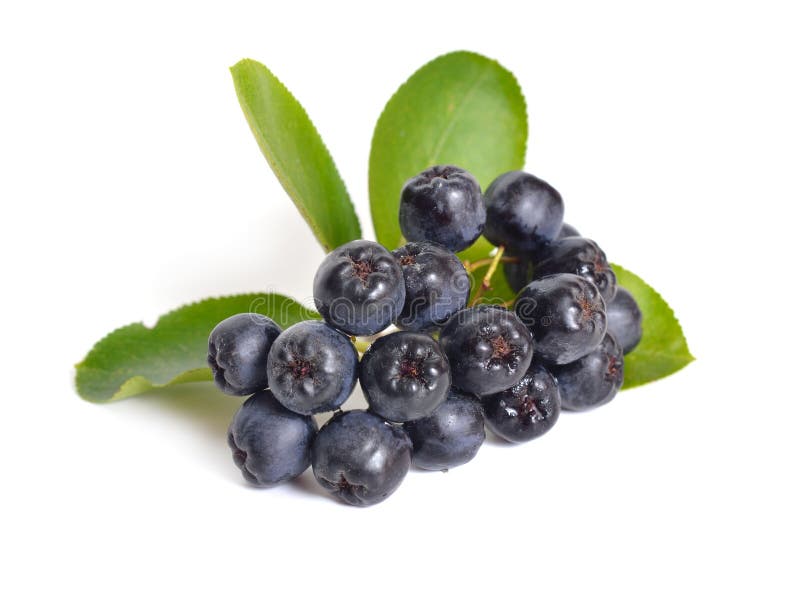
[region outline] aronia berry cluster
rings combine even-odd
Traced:
[[[210,334],[208,360],[218,388],[231,395],[251,395],[232,420],[227,438],[236,464],[248,481],[264,487],[293,479],[311,465],[316,480],[329,492],[348,504],[364,506],[382,502],[398,488],[413,463],[422,469],[445,470],[471,461],[484,441],[486,426],[505,440],[523,443],[545,434],[557,421],[561,410],[586,410],[611,401],[623,382],[623,354],[633,349],[641,338],[641,313],[633,297],[618,285],[601,248],[563,222],[564,202],[554,187],[526,172],[514,171],[499,176],[483,194],[474,176],[455,166],[435,166],[408,180],[402,191],[398,223],[408,243],[392,252],[374,242],[358,239],[329,252],[314,277],[314,301],[323,321],[303,321],[284,330],[266,316],[245,312],[222,321]],[[470,300],[471,278],[456,253],[472,245],[481,234],[498,248],[490,265],[492,272],[501,262],[508,284],[518,293],[513,305],[485,303],[483,282]],[[359,381],[369,410],[340,410]],[[320,428],[312,415],[335,410],[335,414]],[[360,361],[355,337],[371,337]]]

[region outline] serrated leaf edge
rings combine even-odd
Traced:
[[[512,71],[507,68],[497,60],[476,52],[465,50],[456,50],[435,57],[416,69],[394,92],[384,106],[375,124],[370,141],[370,150],[368,162],[368,192],[371,196],[372,191],[371,187],[372,151],[377,130],[386,113],[389,106],[397,95],[399,95],[408,84],[414,75],[436,61],[455,55],[462,55],[476,57],[487,61],[499,67],[510,76],[515,88],[522,100],[523,121],[525,125],[522,154],[526,156],[527,152],[530,129],[528,118],[528,107],[526,99],[519,81]],[[373,224],[373,231],[378,235],[375,226],[375,216],[372,210],[372,201],[370,196],[370,214]],[[473,88],[477,88],[478,84],[489,70],[480,75]],[[430,160],[438,159],[438,155],[431,155]],[[523,155],[523,162],[519,165],[523,167],[526,159]],[[436,150],[441,150],[441,141]],[[429,166],[438,164],[432,161]],[[459,106],[463,105],[463,101]]]
[[[250,129],[262,154],[267,161],[273,173],[289,196],[302,217],[313,231],[315,237],[325,251],[329,252],[337,246],[329,246],[322,238],[322,230],[313,220],[306,208],[294,199],[292,195],[301,195],[295,185],[281,172],[282,168],[278,166],[276,157],[272,151],[265,149],[258,140],[260,132],[257,131],[252,115],[235,84],[235,89],[240,106]],[[346,199],[353,213],[358,238],[362,236],[361,224],[345,182],[328,147],[316,126],[303,105],[281,80],[268,68],[264,64],[249,58],[244,58],[229,68],[235,80],[234,68],[243,64],[252,64],[266,69],[269,74],[286,93],[293,98],[308,121],[319,140],[323,149],[333,165],[333,169],[343,186]]]
[[[615,263],[611,263],[612,269],[617,270],[621,270],[626,273],[633,275],[641,279],[644,284],[658,296],[666,306],[667,310],[677,325],[686,347],[688,358],[680,357],[675,355],[659,353],[647,350],[639,352],[653,353],[664,359],[669,359],[683,362],[680,366],[666,375],[655,378],[642,382],[629,385],[624,382],[620,390],[633,389],[659,380],[674,374],[683,369],[692,362],[696,360],[690,349],[688,341],[680,321],[671,305],[661,294],[661,293],[644,280],[639,275],[624,267]]]
[[[140,382],[149,389],[155,389],[181,383],[187,383],[191,381],[209,381],[213,380],[210,370],[203,368],[196,368],[182,372],[164,383],[154,383],[146,377],[141,375],[133,376],[125,380],[112,395],[106,398],[95,398],[82,393],[78,384],[78,374],[81,369],[95,369],[86,363],[96,351],[102,348],[105,343],[115,335],[135,327],[150,331],[154,330],[165,318],[181,310],[202,304],[233,298],[249,298],[253,300],[263,297],[266,293],[247,293],[215,296],[189,302],[160,315],[150,327],[142,322],[135,322],[117,328],[107,333],[95,343],[83,359],[74,365],[76,371],[74,379],[76,391],[82,399],[95,403],[111,402],[125,397],[131,385]],[[312,319],[317,319],[316,313],[306,307],[299,301],[289,296],[278,293],[270,293],[275,299],[290,300],[309,313]],[[186,378],[204,371],[208,371],[208,377],[198,380]]]

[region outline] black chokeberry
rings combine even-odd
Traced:
[[[536,265],[534,271],[534,278],[542,278],[553,274],[566,273],[576,274],[592,282],[599,288],[604,300],[611,301],[617,290],[616,276],[609,264],[605,254],[593,240],[580,237],[567,237],[553,243],[547,250],[547,257]]]
[[[427,334],[404,331],[381,336],[368,349],[361,360],[359,378],[370,411],[390,421],[403,422],[423,417],[433,412],[446,398],[450,388],[450,366],[438,342]]]
[[[373,505],[386,499],[398,488],[410,468],[412,451],[411,441],[404,430],[367,411],[355,410],[336,414],[320,429],[312,448],[312,467],[315,478],[329,492],[346,503],[357,506]]]
[[[274,395],[283,406],[300,414],[312,414],[338,409],[351,394],[357,380],[358,354],[351,340],[345,335],[322,321],[303,321],[288,328],[274,342],[269,354],[267,366],[270,386]]]
[[[529,441],[538,437],[549,431],[558,419],[561,407],[559,388],[554,378],[548,370],[538,364],[534,364],[518,384],[504,391],[481,398],[485,413],[486,422],[493,432],[507,441],[518,443]]]
[[[413,444],[413,462],[415,466],[429,470],[446,470],[467,463],[475,457],[485,438],[484,417],[481,403],[477,397],[453,391],[442,404],[428,416],[403,424]]]
[[[486,212],[482,199],[480,186],[475,178],[465,170],[451,165],[436,165],[408,180],[402,189],[399,213],[399,223],[403,235],[409,242],[422,241],[432,241],[438,243],[455,252],[464,250],[475,242],[483,230],[486,218]]]
[[[399,316],[405,301],[405,284],[401,267],[393,255],[381,245],[367,240],[355,240],[338,247],[326,256],[315,275],[313,289],[315,305],[325,320],[334,327],[350,335],[372,335],[388,327]]]
[[[563,364],[571,362],[587,354],[599,345],[605,334],[607,325],[605,304],[597,286],[575,274],[557,274],[533,281],[520,292],[515,303],[516,316],[528,327],[535,340],[537,356],[549,363]]]
[[[534,273],[537,265],[549,257],[552,246],[558,243],[558,240],[568,237],[580,236],[579,232],[571,225],[564,223],[556,239],[552,242],[543,244],[532,252],[516,253],[511,250],[506,250],[506,258],[503,265],[504,273],[509,286],[514,292],[518,292],[535,278]]]
[[[218,324],[212,331],[209,337],[207,362],[212,371],[215,383],[220,390],[231,395],[249,395],[268,387],[267,366],[267,357],[272,344],[282,330],[274,321],[267,317],[256,313],[243,313],[229,317]]]
[[[565,410],[578,411],[588,410],[607,403],[613,399],[622,385],[624,377],[624,365],[622,349],[611,334],[606,334],[600,345],[583,357],[566,365],[549,367],[558,383],[562,400],[562,406]]]
[[[233,454],[233,460],[247,481],[259,486],[272,486],[300,475],[311,463],[311,446],[317,431],[317,425],[312,417],[299,415],[283,407],[273,396],[268,389],[248,398],[234,416],[228,431],[228,442]]]
[[[449,320],[440,333],[440,342],[450,363],[453,386],[461,391],[478,395],[490,394],[513,386],[521,379],[531,362],[534,350],[534,341],[526,326],[511,312],[501,307],[481,305],[464,309]]]
[[[634,349],[640,341],[643,333],[642,322],[642,313],[635,299],[631,293],[622,287],[618,287],[616,295],[606,306],[608,323],[608,332],[614,336],[626,355]]]
[[[520,171],[511,171],[500,176],[487,188],[484,199],[487,213],[484,235],[488,241],[495,245],[503,245],[513,253],[533,253],[557,237],[563,223],[564,205],[561,196],[554,188],[544,181],[530,174]]]
[[[449,317],[466,306],[470,291],[470,279],[462,263],[454,253],[440,245],[430,242],[411,242],[393,251],[403,271],[406,292],[404,305],[401,313],[395,322],[398,327],[409,330],[432,330],[446,322]]]

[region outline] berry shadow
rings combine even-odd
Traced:
[[[273,488],[285,488],[301,495],[313,497],[317,499],[323,499],[331,503],[337,503],[337,500],[331,498],[317,481],[310,468],[304,471],[301,475],[286,483],[279,485]]]
[[[317,481],[313,474],[311,467],[299,476],[289,482],[271,488],[278,488],[290,490],[301,496],[309,497],[321,502],[344,509],[348,509],[358,513],[365,508],[351,505],[329,494]]]
[[[433,470],[429,469],[422,468],[416,465],[412,462],[409,471],[410,474],[435,475],[440,473],[445,474],[449,473],[452,469]]]
[[[234,415],[246,398],[226,395],[221,392],[210,382],[198,382],[165,388],[122,401],[109,409],[124,415],[132,421],[141,425],[145,432],[154,426],[162,433],[169,432],[174,449],[187,459],[193,459],[228,482],[246,485],[239,470],[235,467],[227,441],[227,430]]]
[[[156,413],[159,419],[167,418],[178,426],[180,431],[187,433],[190,439],[180,441],[192,456],[201,457],[223,478],[246,489],[270,491],[276,489],[291,491],[300,496],[306,496],[338,506],[352,507],[330,496],[317,482],[310,468],[291,481],[272,487],[258,487],[247,482],[233,463],[227,440],[227,432],[233,416],[247,398],[227,395],[221,392],[209,381],[168,387],[155,392],[143,394],[127,401],[126,405],[141,409],[148,414]],[[358,387],[342,409],[366,408],[366,403]],[[323,413],[314,416],[320,427],[331,417],[333,413]]]
[[[173,386],[139,396],[137,399],[140,404],[149,408],[156,408],[163,412],[190,423],[199,429],[203,436],[225,444],[227,430],[233,416],[245,400],[244,397],[229,396],[222,393],[210,382],[195,383]]]

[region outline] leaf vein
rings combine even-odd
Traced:
[[[469,102],[480,86],[490,73],[490,68],[484,67],[481,73],[470,86],[464,95],[462,100],[458,103],[442,133],[429,158],[429,165],[436,165],[442,151],[454,128],[460,113]]]

